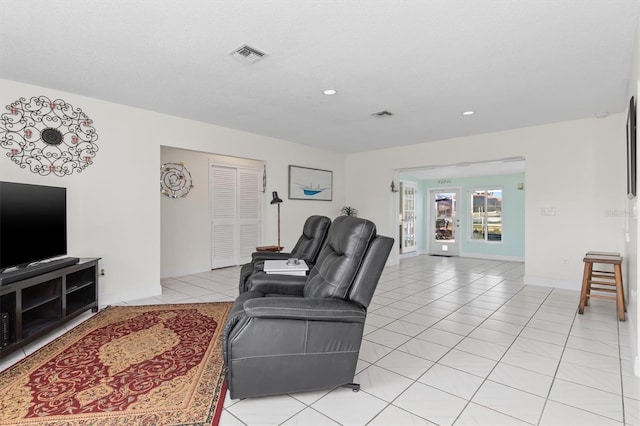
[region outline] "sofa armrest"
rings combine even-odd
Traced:
[[[266,297],[247,300],[243,303],[243,308],[247,316],[251,318],[271,318],[305,320],[364,323],[366,315],[366,311],[353,303],[338,299],[324,298],[267,297]]]
[[[268,274],[263,272],[259,273],[255,273],[248,278],[247,289],[260,292],[264,294],[274,294],[298,296],[302,296],[307,277],[303,276]]]
[[[268,252],[252,252],[252,262],[268,260],[284,260],[288,259],[291,255],[290,253],[280,252]]]

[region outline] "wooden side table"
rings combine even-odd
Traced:
[[[261,252],[281,252],[284,248],[283,246],[273,245],[269,245],[267,246],[260,246],[256,247],[256,251]]]

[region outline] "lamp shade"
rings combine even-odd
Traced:
[[[273,191],[272,194],[272,199],[270,203],[271,204],[279,204],[283,202],[283,200],[279,198],[277,191]]]

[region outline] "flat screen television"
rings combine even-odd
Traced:
[[[66,188],[9,182],[0,182],[0,272],[7,268],[14,267],[23,267],[35,262],[66,255],[67,247]]]

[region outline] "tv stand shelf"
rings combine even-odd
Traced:
[[[44,272],[34,275],[31,271],[17,279],[12,273],[9,279],[10,283],[2,282],[0,286],[0,358],[38,338],[91,308],[94,313],[98,310],[98,258],[85,258],[70,266],[65,265],[53,270],[47,268]]]

